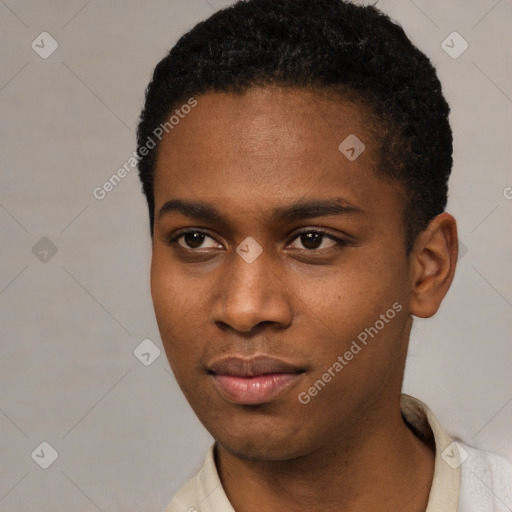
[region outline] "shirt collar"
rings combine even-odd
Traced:
[[[425,512],[457,512],[460,489],[460,457],[455,443],[443,429],[432,412],[425,403],[409,395],[401,394],[401,408],[403,417],[410,428],[422,441],[435,443],[435,463],[434,474],[428,502]],[[210,447],[203,466],[195,479],[195,488],[197,503],[201,512],[235,512],[224,491],[215,465],[214,444]]]
[[[434,415],[425,403],[409,395],[401,394],[401,409],[406,421],[417,436],[425,442],[433,438],[435,445],[435,460],[434,475],[427,505],[426,512],[457,512],[459,499],[461,474],[460,467],[461,463],[459,452],[453,440],[443,429]]]

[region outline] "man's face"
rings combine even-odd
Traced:
[[[410,264],[404,249],[401,188],[377,179],[374,169],[378,147],[357,108],[310,92],[266,87],[250,89],[245,95],[210,93],[197,97],[197,104],[161,142],[155,176],[155,221],[151,282],[155,312],[164,347],[177,380],[194,411],[215,439],[230,452],[244,458],[281,460],[304,455],[343,435],[347,440],[372,423],[385,420],[400,391],[409,330],[408,303],[411,290]],[[354,161],[351,149],[339,144],[353,133],[366,147]],[[340,211],[291,207],[311,202],[344,205]],[[200,208],[178,208],[176,202],[206,205],[218,215],[214,216]]]

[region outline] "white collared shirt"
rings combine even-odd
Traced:
[[[433,436],[435,443],[435,462],[434,475],[427,505],[426,512],[512,512],[512,463],[500,456],[476,449],[453,439],[443,430],[432,412],[422,401],[402,393],[401,406],[402,414],[408,423],[420,437]],[[221,483],[214,460],[214,444],[210,447],[201,470],[179,490],[165,512],[236,512],[228,500]]]

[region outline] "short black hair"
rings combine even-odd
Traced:
[[[154,130],[165,123],[172,110],[194,96],[213,91],[241,94],[250,87],[271,85],[337,92],[341,101],[354,101],[372,122],[373,132],[378,138],[377,175],[402,185],[406,198],[403,212],[406,252],[410,251],[418,233],[425,229],[431,219],[445,210],[447,199],[448,181],[452,165],[452,133],[448,118],[450,110],[444,97],[436,71],[428,58],[413,45],[399,25],[373,6],[358,5],[344,0],[241,0],[217,12],[182,36],[171,50],[158,64],[146,90],[145,101],[137,131],[137,150],[139,174],[149,209],[151,236],[154,229],[154,201],[153,180],[158,152],[158,141],[154,141]]]

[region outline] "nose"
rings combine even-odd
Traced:
[[[246,333],[250,332],[263,324],[271,324],[280,328],[285,328],[290,325],[292,318],[291,297],[290,290],[286,285],[282,272],[272,267],[264,252],[256,260],[249,263],[234,252],[227,265],[226,273],[222,277],[222,283],[213,308],[213,320],[221,327],[229,326],[236,331]]]

